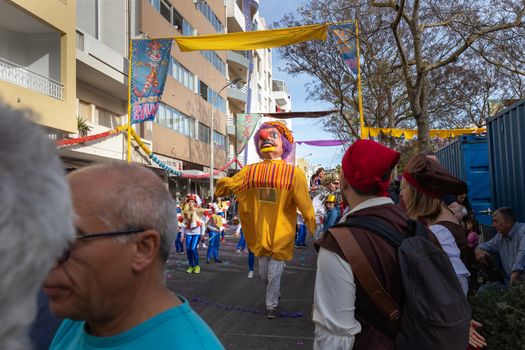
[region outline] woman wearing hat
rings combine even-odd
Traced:
[[[411,158],[406,166],[401,187],[401,192],[407,213],[411,218],[425,222],[438,239],[443,249],[448,255],[465,294],[468,290],[468,279],[470,273],[461,259],[460,250],[451,230],[462,229],[456,217],[441,200],[443,194],[461,194],[467,192],[467,187],[465,183],[451,175],[447,170],[431,159],[422,154],[418,154]]]
[[[449,208],[440,199],[446,194],[453,194],[457,195],[467,193],[467,187],[465,183],[451,175],[448,171],[432,159],[428,158],[425,154],[417,154],[410,159],[405,168],[401,185],[401,195],[405,205],[408,216],[426,223],[439,241],[443,249],[448,255],[465,294],[468,292],[468,278],[470,274],[465,265],[460,258],[460,250],[452,232],[450,228],[461,227],[459,221]],[[469,337],[469,344],[474,347],[481,348],[486,345],[485,339],[475,330],[482,325],[472,319]]]

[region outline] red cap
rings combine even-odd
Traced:
[[[382,178],[388,171],[393,169],[399,161],[400,153],[374,141],[373,140],[357,140],[345,153],[342,160],[342,168],[344,177],[351,186],[363,192],[383,196],[387,195],[386,191],[390,183],[390,177],[383,179]]]

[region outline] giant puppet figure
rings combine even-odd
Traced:
[[[274,121],[263,123],[256,133],[254,138],[258,155],[262,158],[262,162],[245,166],[237,174],[230,178],[223,178],[218,181],[215,196],[226,196],[233,193],[237,196],[239,205],[238,209],[246,241],[249,248],[259,259],[259,273],[266,286],[266,304],[267,310],[266,317],[275,319],[280,291],[280,282],[284,267],[284,261],[292,259],[293,253],[296,228],[296,209],[299,209],[310,232],[313,233],[315,229],[315,217],[308,191],[308,186],[305,174],[301,169],[289,164],[284,161],[293,148],[294,139],[290,130],[281,122]]]

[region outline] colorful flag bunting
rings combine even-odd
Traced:
[[[255,113],[253,114],[237,114],[237,126],[236,130],[237,150],[238,154],[243,150],[249,140],[255,129],[261,117],[260,114]]]
[[[342,56],[343,60],[353,75],[357,80],[358,70],[357,48],[356,33],[356,28],[354,23],[347,23],[345,24],[333,25],[329,28],[335,40],[337,46]]]
[[[149,39],[147,40],[132,40],[131,67],[131,74],[129,87],[130,105],[130,119],[132,124],[138,123],[154,119],[159,106],[160,99],[164,88],[169,68],[172,39]]]

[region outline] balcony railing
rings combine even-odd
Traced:
[[[247,59],[249,58],[249,54],[248,51],[238,50],[231,50],[234,52],[246,58]]]
[[[60,100],[63,100],[63,86],[61,83],[47,77],[40,75],[0,57],[0,79],[28,88],[47,95]]]
[[[231,85],[230,88],[232,89],[243,93],[246,94],[248,93],[248,89],[247,86],[243,85],[240,86],[236,85]]]

